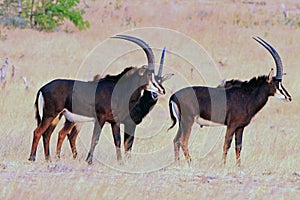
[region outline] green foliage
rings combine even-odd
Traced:
[[[55,2],[50,0],[44,0],[35,2],[34,0],[23,0],[26,8],[26,12],[23,12],[24,17],[29,18],[31,26],[41,30],[52,31],[63,23],[66,19],[71,21],[80,31],[90,26],[89,22],[84,20],[82,16],[85,10],[77,8],[81,0],[58,0]]]

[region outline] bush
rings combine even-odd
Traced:
[[[82,16],[85,10],[77,8],[77,7],[81,0],[57,0],[54,4],[51,0],[49,1],[45,1],[34,3],[32,5],[32,1],[27,1],[27,8],[29,8],[31,12],[25,12],[27,13],[26,17],[30,18],[30,23],[32,26],[43,30],[52,31],[63,23],[67,19],[69,20],[80,30],[84,29],[89,27],[89,22],[84,20]]]
[[[65,20],[70,20],[80,31],[90,26],[89,22],[83,19],[84,10],[79,8],[80,0],[58,0],[54,1],[50,0],[4,0],[1,5],[0,14],[0,19],[3,25],[11,25],[19,27],[24,27],[30,25],[30,27],[35,28],[40,30],[53,31],[59,26],[63,24]]]

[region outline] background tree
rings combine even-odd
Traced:
[[[50,0],[23,0],[26,8],[26,12],[23,12],[24,16],[29,19],[30,25],[35,28],[49,31],[53,30],[59,26],[63,24],[66,19],[70,20],[75,26],[81,30],[89,27],[89,22],[84,20],[82,16],[84,13],[84,9],[80,9],[79,6],[80,0],[58,0],[54,1]]]
[[[84,9],[80,7],[80,0],[54,0],[56,1],[48,0],[4,0],[1,5],[0,13],[2,24],[4,20],[6,25],[10,25],[17,26],[12,22],[17,21],[14,19],[21,19],[28,25],[32,28],[35,28],[39,30],[52,31],[65,22],[65,20],[69,20],[80,30],[87,28],[90,26],[89,22],[83,19]],[[13,20],[7,20],[7,18],[11,19],[13,15]]]

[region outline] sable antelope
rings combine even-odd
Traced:
[[[157,102],[158,101],[158,97],[157,93],[153,92],[154,91],[143,90],[140,98],[130,110],[130,116],[133,122],[137,125],[141,123],[143,118],[148,114]],[[78,127],[77,123],[73,122],[70,122],[67,118],[64,125],[64,127],[60,130],[59,134],[56,153],[57,157],[60,158],[60,154],[63,141],[67,135],[70,143],[70,146],[73,154],[73,158],[77,157],[76,143],[76,139],[79,133],[80,128]],[[160,66],[163,66],[163,60],[161,60],[161,62]],[[171,76],[174,74],[170,74],[167,76]],[[163,55],[162,58],[164,57]],[[166,79],[162,80],[163,81]]]
[[[99,140],[101,130],[105,122],[111,123],[114,141],[116,147],[117,159],[121,161],[120,142],[120,124],[124,124],[125,131],[124,136],[124,144],[125,152],[129,152],[132,147],[136,125],[129,116],[130,111],[139,99],[143,90],[149,91],[158,96],[165,95],[165,90],[161,83],[171,77],[169,74],[162,76],[162,64],[156,76],[155,73],[155,59],[152,50],[147,43],[140,39],[135,37],[123,35],[117,35],[112,37],[127,40],[135,43],[141,47],[146,54],[148,62],[148,66],[143,66],[139,68],[133,67],[128,67],[121,73],[115,76],[109,75],[97,82],[86,82],[75,80],[56,79],[43,86],[38,92],[35,103],[36,111],[37,127],[34,131],[31,152],[29,160],[34,161],[36,157],[36,150],[40,138],[43,134],[44,151],[46,159],[49,159],[49,143],[50,137],[62,114],[71,122],[75,122],[94,121],[94,127],[90,149],[86,161],[91,165],[94,150]],[[41,120],[38,107],[39,99],[43,99],[43,115]]]
[[[234,135],[235,135],[236,165],[240,166],[240,155],[242,147],[242,139],[244,128],[248,125],[255,114],[259,112],[266,103],[269,97],[274,95],[280,99],[287,102],[291,101],[291,97],[282,84],[283,66],[280,57],[274,48],[262,39],[258,37],[254,39],[270,52],[275,61],[276,67],[276,76],[273,76],[274,73],[273,68],[269,74],[270,75],[255,77],[248,81],[232,80],[225,83],[223,87],[213,88],[200,86],[186,87],[174,93],[169,100],[169,109],[171,118],[173,123],[169,129],[174,127],[178,118],[179,123],[179,127],[176,135],[173,141],[174,143],[175,161],[179,161],[179,149],[182,148],[186,159],[189,165],[191,162],[191,158],[188,149],[188,142],[190,135],[192,126],[195,121],[202,126],[224,125],[227,126],[226,134],[223,149],[223,163],[226,164],[226,157]]]
[[[137,125],[141,123],[143,118],[148,114],[157,102],[158,98],[157,94],[151,91],[144,90],[141,95],[141,98],[136,103],[130,110],[130,116],[134,123]],[[80,131],[80,127],[77,122],[72,122],[67,119],[66,120],[63,127],[59,132],[58,140],[57,144],[56,155],[60,159],[60,155],[62,144],[66,136],[68,136],[68,138],[73,156],[73,158],[77,158],[76,139]]]

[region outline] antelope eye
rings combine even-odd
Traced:
[[[158,94],[155,92],[151,92],[151,95],[153,99],[157,99],[158,98]]]

